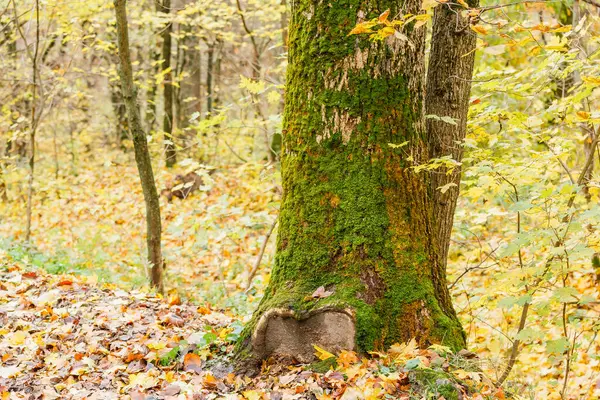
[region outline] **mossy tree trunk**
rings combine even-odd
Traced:
[[[422,347],[437,342],[457,349],[465,346],[465,336],[451,303],[434,229],[434,206],[429,178],[426,174],[416,174],[411,167],[428,160],[429,142],[424,123],[424,46],[425,28],[406,28],[409,42],[390,37],[383,41],[373,41],[367,36],[346,36],[358,21],[376,17],[388,8],[394,16],[401,10],[405,13],[418,13],[421,1],[409,0],[403,2],[344,0],[321,5],[308,0],[298,0],[292,5],[289,29],[289,61],[284,119],[282,169],[284,192],[280,215],[276,258],[269,286],[257,311],[245,330],[238,348],[238,357],[260,359],[273,354],[290,355],[302,361],[310,361],[314,343],[331,351],[351,346],[360,351],[378,349],[415,338]],[[405,142],[409,143],[402,147],[389,146]]]

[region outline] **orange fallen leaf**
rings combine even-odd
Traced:
[[[347,351],[343,350],[337,359],[337,363],[344,368],[348,368],[359,360],[355,352],[351,351]]]
[[[211,314],[212,311],[211,311],[210,307],[208,307],[200,306],[199,308],[198,306],[197,312],[202,315],[206,315]]]
[[[211,374],[209,373],[205,375],[203,379],[203,384],[206,388],[211,389],[212,389],[216,388],[219,382],[217,378],[216,378]]]
[[[27,271],[22,274],[22,277],[30,279],[34,279],[38,277],[37,273],[34,271]]]
[[[184,358],[184,370],[187,371],[192,371],[198,373],[202,372],[202,360],[200,356],[194,353],[187,353]]]
[[[170,295],[169,294],[168,302],[169,306],[180,305],[182,304],[181,299],[178,293],[174,293]]]
[[[57,286],[68,286],[73,284],[73,281],[70,279],[69,278],[65,278],[57,283]]]

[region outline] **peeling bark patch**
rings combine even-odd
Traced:
[[[326,139],[329,139],[334,133],[338,132],[342,135],[342,139],[344,144],[348,143],[353,133],[357,126],[361,121],[361,116],[353,117],[344,111],[340,111],[337,107],[332,109],[333,116],[327,116],[326,108],[323,104],[321,114],[325,127],[323,133],[317,136],[315,140],[319,143]]]
[[[405,335],[404,340],[407,341],[411,340],[412,338],[416,338],[418,345],[426,347],[430,345],[429,338],[429,333],[432,327],[432,320],[426,304],[422,299],[408,304],[404,308],[404,314],[401,319],[404,321],[414,321],[414,325],[410,326],[405,326]]]
[[[252,347],[254,352],[261,360],[271,356],[284,357],[293,357],[300,362],[307,363],[315,360],[314,349],[313,345],[317,345],[322,348],[334,353],[343,350],[353,350],[355,346],[355,323],[353,313],[347,310],[331,309],[330,307],[314,310],[301,318],[292,311],[284,309],[271,309],[261,317],[252,337]]]
[[[364,284],[365,288],[363,292],[358,293],[357,298],[362,299],[366,304],[372,305],[379,299],[383,297],[385,289],[385,284],[376,272],[370,269],[365,269],[360,272],[360,281]]]

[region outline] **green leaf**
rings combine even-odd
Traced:
[[[417,368],[421,363],[420,359],[416,358],[414,358],[407,361],[404,367],[407,370],[413,370]]]
[[[517,298],[513,296],[509,296],[504,298],[499,301],[498,302],[498,307],[503,308],[509,310],[516,304],[517,304],[518,299]]]
[[[579,293],[578,290],[572,287],[562,287],[564,288],[559,288],[554,291],[552,298],[556,300],[561,303],[567,303],[579,301],[578,300]]]
[[[528,327],[530,328],[525,328],[519,332],[516,336],[516,340],[517,339],[523,342],[531,342],[537,339],[541,339],[543,337],[543,333],[537,328],[536,328]]]
[[[570,347],[570,343],[569,340],[564,337],[556,340],[550,340],[546,342],[546,352],[549,353],[555,353],[562,354],[566,352]]]

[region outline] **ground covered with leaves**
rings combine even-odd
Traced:
[[[494,389],[491,381],[477,369],[477,363],[468,352],[457,356],[440,346],[419,350],[413,342],[394,346],[386,353],[373,353],[365,357],[350,351],[335,355],[317,347],[314,352],[322,362],[310,365],[265,362],[259,375],[253,378],[234,374],[230,357],[241,327],[240,321],[225,313],[205,307],[181,302],[178,296],[163,298],[147,291],[126,291],[88,279],[67,275],[54,275],[4,264],[0,273],[0,399],[118,399],[209,399],[213,398],[242,399],[344,399],[409,398],[462,399],[504,398],[503,391]]]
[[[106,390],[119,395],[133,391],[127,370],[129,364],[139,360],[108,359],[115,369],[105,368],[98,356],[76,356],[82,361],[94,360],[93,371],[82,375],[70,375],[76,357],[65,355],[85,352],[87,340],[67,342],[63,332],[55,339],[61,346],[58,359],[34,373],[28,372],[47,357],[48,348],[38,354],[28,346],[43,332],[62,332],[68,324],[58,311],[67,304],[84,304],[87,315],[69,327],[94,331],[95,324],[114,324],[115,333],[102,330],[110,344],[120,343],[115,337],[123,336],[120,351],[134,345],[146,346],[144,369],[132,370],[142,378],[158,373],[176,382],[180,374],[196,382],[209,372],[205,363],[230,352],[237,333],[255,308],[269,279],[276,232],[272,236],[254,276],[252,272],[269,228],[277,216],[279,195],[277,175],[259,163],[218,168],[211,183],[185,200],[162,201],[163,243],[167,260],[167,300],[161,301],[146,292],[143,203],[135,167],[123,165],[125,157],[114,151],[81,167],[76,176],[66,175],[57,180],[44,175],[38,180],[31,248],[22,245],[24,204],[14,197],[0,205],[0,263],[6,271],[0,279],[4,287],[0,293],[2,345],[0,364],[4,386],[26,391],[27,382],[41,383],[50,368],[68,375],[61,381],[48,385],[63,398],[61,383],[82,384],[101,369],[118,377]],[[454,240],[449,259],[449,281],[455,306],[467,334],[469,350],[478,355],[477,366],[494,382],[503,374],[515,335],[521,339],[520,353],[504,388],[507,393],[517,393],[521,398],[559,399],[564,380],[566,349],[572,349],[567,399],[597,398],[600,394],[600,344],[596,337],[600,304],[585,300],[597,298],[599,287],[584,266],[570,277],[578,291],[546,284],[539,290],[525,329],[517,333],[523,297],[512,287],[527,275],[514,268],[510,258],[502,258],[497,249],[512,226],[505,221],[510,214],[491,202],[472,208],[475,186],[467,186],[457,214]],[[295,393],[295,386],[310,386],[307,374],[278,387],[281,376],[299,375],[303,369],[272,368],[257,381],[240,380],[226,390],[241,394],[255,390],[263,393],[291,391],[302,399],[307,393]],[[362,379],[373,384],[386,375],[405,372],[390,359],[376,357],[360,363],[361,374],[345,376],[333,397],[347,392],[338,389]],[[182,367],[187,349],[172,351],[193,334],[199,357],[203,358],[201,374],[191,373]],[[574,347],[565,342],[561,322],[563,305],[569,306],[566,314],[574,328],[570,334]],[[158,187],[165,187],[175,173],[157,167]],[[181,328],[163,321],[169,313],[184,319]],[[471,371],[458,362],[458,376],[468,382]],[[50,295],[52,315],[37,298]],[[165,381],[155,377],[158,384],[147,390],[159,394]],[[215,369],[211,374],[227,385],[227,375]],[[523,253],[529,257],[550,255],[544,247],[535,253]],[[475,374],[472,381],[488,382],[482,376]],[[23,344],[11,344],[21,335],[25,335]],[[42,324],[40,330],[27,330],[38,322]],[[27,278],[26,272],[36,271],[35,279]],[[166,356],[164,367],[155,360]],[[61,278],[65,274],[76,274],[76,278]],[[18,305],[23,298],[30,308]],[[355,386],[366,391],[365,382]],[[74,283],[57,285],[63,279]],[[106,318],[116,318],[111,322],[101,322]],[[145,371],[149,362],[154,368]],[[68,301],[58,299],[65,294]]]

